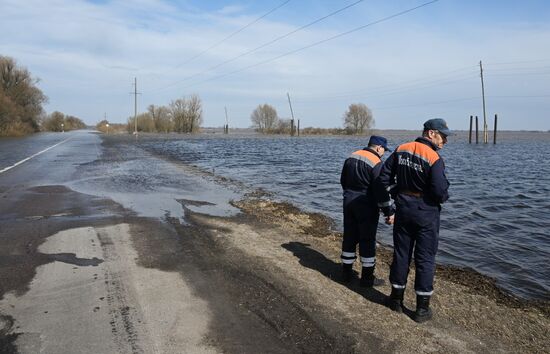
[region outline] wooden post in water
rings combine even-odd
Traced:
[[[224,107],[225,111],[225,119],[226,117],[224,128],[224,134],[228,134],[228,116],[227,109],[228,108]]]
[[[475,116],[476,133],[475,138],[476,136],[476,144],[478,144],[478,129],[479,131],[478,126],[478,116]]]
[[[483,119],[484,117],[483,124],[483,139],[485,144],[488,143],[488,136],[486,114],[485,100],[484,89],[484,81],[483,74],[482,61],[479,62],[480,70],[481,84],[482,92],[483,112]]]
[[[498,118],[497,114],[495,114],[494,127],[494,144],[496,144],[497,138],[497,122]]]
[[[289,93],[287,93],[288,100],[290,108],[291,114],[291,130],[290,135],[293,136],[294,136],[295,127],[294,126],[294,116],[292,107]]]
[[[300,121],[298,118],[297,123],[297,135],[299,138],[300,134]]]
[[[470,118],[469,133],[469,142],[471,145],[472,141],[472,130],[473,126],[472,128],[473,122],[473,117],[471,114]]]

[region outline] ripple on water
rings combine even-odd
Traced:
[[[547,177],[550,171],[550,159],[535,158],[532,152],[550,150],[550,134],[503,133],[502,138],[521,143],[526,149],[516,149],[513,144],[498,144],[476,149],[476,159],[465,158],[464,150],[470,145],[463,142],[450,143],[443,151],[448,175],[451,179],[450,200],[444,204],[442,212],[440,252],[438,261],[463,266],[468,266],[497,279],[502,286],[520,296],[539,297],[550,285],[547,261],[550,256],[546,244],[550,244],[550,224],[548,216],[550,209],[550,184]],[[333,219],[341,232],[341,212],[342,192],[338,182],[343,161],[353,151],[364,144],[364,137],[310,137],[299,139],[247,136],[219,137],[167,138],[148,144],[160,153],[197,165],[209,171],[214,167],[216,173],[254,188],[262,188],[307,210],[325,213]],[[385,132],[394,145],[410,139],[410,133]],[[391,244],[391,229],[381,225],[379,232],[380,237]],[[529,173],[533,163],[537,164],[538,174]],[[520,264],[510,264],[519,257]]]
[[[475,210],[470,213],[473,217],[474,216],[485,219],[487,218],[482,212],[478,210]]]
[[[513,204],[513,208],[520,209],[532,208],[532,206],[524,203],[519,203],[514,205]]]
[[[506,210],[508,210],[512,208],[512,206],[499,204],[500,205],[489,205],[482,208],[484,211],[491,212],[500,212]]]
[[[527,200],[532,198],[530,197],[529,196],[522,193],[520,193],[516,195],[515,198],[520,199]]]

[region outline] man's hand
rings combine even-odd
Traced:
[[[386,218],[385,223],[389,225],[393,225],[394,223],[395,213],[394,215],[388,216]]]

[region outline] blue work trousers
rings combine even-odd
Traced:
[[[376,234],[378,225],[379,213],[379,209],[374,201],[366,195],[354,196],[346,196],[345,194],[343,211],[344,217],[344,230],[342,246],[342,261],[345,263],[354,263],[357,244],[359,244],[359,252],[363,266],[374,266],[376,249]]]
[[[433,283],[435,272],[435,258],[438,247],[440,220],[440,207],[436,205],[429,205],[420,197],[404,195],[398,195],[396,202],[396,212],[393,233],[394,248],[393,259],[390,271],[390,281],[393,287],[404,288],[407,282],[411,259],[414,251],[416,272],[415,281],[415,290],[418,295],[431,295],[433,291]]]

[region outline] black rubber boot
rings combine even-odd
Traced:
[[[342,280],[344,283],[348,283],[352,281],[354,277],[353,264],[342,264]]]
[[[375,277],[374,272],[375,268],[374,266],[372,267],[362,267],[362,273],[361,275],[360,286],[370,288],[374,286],[380,286],[385,284],[384,280]]]
[[[404,312],[403,311],[403,300],[404,296],[405,288],[396,288],[392,286],[392,291],[390,295],[387,299],[387,305],[391,310],[400,313]]]
[[[417,296],[417,306],[416,311],[413,316],[413,320],[419,323],[421,323],[425,322],[429,320],[433,317],[433,313],[429,305],[430,305],[430,296],[418,295]]]

